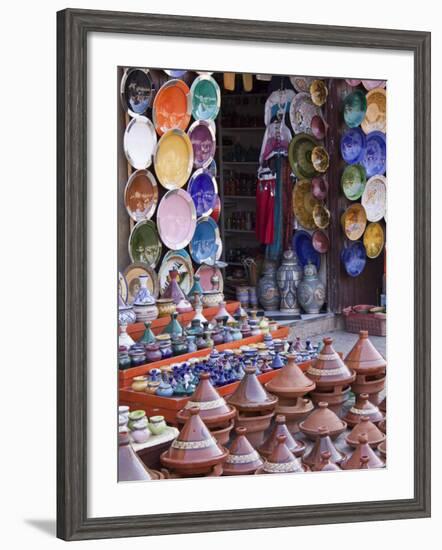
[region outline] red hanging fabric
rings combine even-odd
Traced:
[[[263,244],[270,244],[273,242],[274,234],[274,212],[275,190],[276,180],[273,175],[267,175],[257,178],[256,193],[256,231],[257,239]]]

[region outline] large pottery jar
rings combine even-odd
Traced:
[[[308,263],[304,268],[304,275],[302,281],[298,284],[297,291],[298,302],[306,314],[314,314],[320,311],[325,302],[326,293],[325,286],[319,279],[317,269],[314,264]]]
[[[302,268],[299,263],[296,254],[291,249],[284,252],[282,263],[277,272],[277,280],[280,296],[280,311],[293,314],[298,314],[300,310],[297,298],[297,287],[302,278],[303,272]]]
[[[263,272],[258,284],[258,297],[260,303],[265,310],[276,310],[279,308],[280,298],[276,278],[276,263],[272,261],[267,260],[264,264]]]

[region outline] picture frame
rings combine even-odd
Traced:
[[[416,518],[430,516],[430,349],[431,288],[430,283],[430,252],[431,248],[430,221],[431,142],[430,129],[430,33],[424,32],[225,19],[67,9],[57,13],[57,327],[57,537],[67,540],[155,535],[334,523]],[[280,43],[406,51],[412,52],[414,59],[414,154],[415,223],[421,230],[415,232],[414,251],[414,435],[414,497],[410,499],[340,504],[309,505],[151,515],[91,518],[87,515],[88,477],[87,450],[87,356],[88,334],[87,303],[88,274],[87,269],[87,35],[94,32],[134,34],[228,40]]]

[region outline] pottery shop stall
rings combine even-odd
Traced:
[[[369,334],[385,334],[386,299],[385,278],[386,192],[386,83],[309,77],[217,73],[122,66],[118,71],[121,98],[118,114],[118,364],[120,449],[127,472],[121,478],[139,479],[139,458],[147,468],[144,479],[246,473],[300,472],[339,467],[354,447],[371,445],[380,461],[379,444],[385,452],[385,361],[370,341]],[[311,322],[332,316],[344,323],[348,331],[361,334],[347,363],[340,349],[334,350],[331,337],[319,338]],[[357,467],[370,467],[377,462],[362,454]],[[339,450],[332,447],[337,437]]]

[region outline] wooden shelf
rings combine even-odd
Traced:
[[[233,233],[250,234],[255,234],[255,230],[245,230],[225,229],[225,232],[228,233]]]

